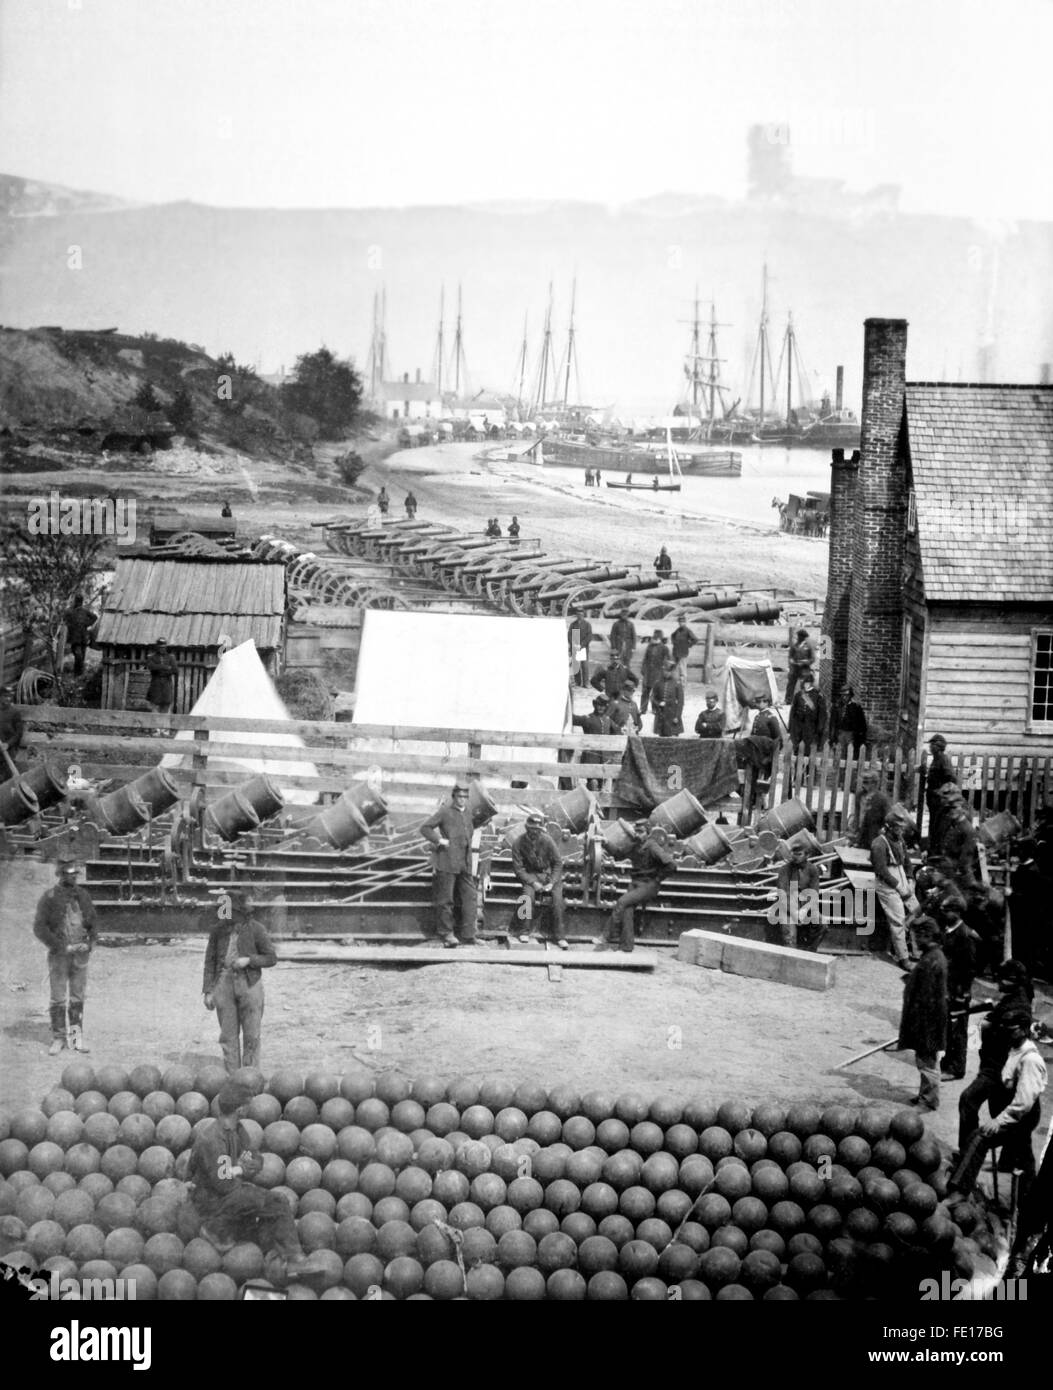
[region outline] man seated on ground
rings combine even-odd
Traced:
[[[819,867],[808,860],[806,844],[797,841],[790,846],[790,860],[780,865],[777,874],[776,888],[767,895],[773,904],[768,913],[768,921],[778,929],[777,943],[785,947],[818,950],[818,944],[825,932],[821,922],[818,893],[822,880]]]
[[[705,706],[698,715],[695,726],[695,732],[699,737],[707,739],[717,739],[722,737],[725,729],[725,717],[718,704],[718,697],[715,690],[707,690],[705,696]]]
[[[970,1012],[987,1012],[987,1018],[980,1024],[979,1069],[977,1075],[959,1097],[959,1125],[958,1140],[959,1156],[979,1126],[979,1114],[984,1102],[989,1102],[1001,1091],[1001,1075],[1010,1051],[1010,1041],[1004,1025],[1007,1015],[1025,1010],[1031,1016],[1033,992],[1029,971],[1021,961],[1011,959],[1004,962],[999,971],[998,984],[1001,996],[996,1002],[989,1001],[971,1007]]]
[[[231,1079],[224,1083],[217,1096],[218,1119],[206,1120],[194,1139],[187,1174],[192,1204],[202,1221],[201,1234],[223,1254],[238,1242],[253,1242],[264,1252],[264,1275],[277,1286],[294,1280],[306,1282],[325,1273],[324,1264],[304,1255],[290,1206],[281,1194],[257,1186],[250,1180],[262,1170],[262,1157],[252,1150],[250,1135],[241,1121],[254,1094],[248,1085]]]
[[[605,935],[597,939],[595,946],[596,950],[617,949],[629,953],[634,950],[635,932],[634,924],[635,908],[658,897],[661,881],[675,870],[674,857],[658,839],[647,821],[640,821],[634,826],[635,842],[628,854],[630,865],[630,887],[614,905]]]
[[[569,949],[565,936],[563,891],[562,887],[563,863],[556,844],[545,831],[543,816],[538,813],[532,813],[526,817],[525,831],[515,842],[512,848],[513,868],[523,887],[523,895],[528,901],[520,906],[525,909],[519,939],[524,944],[530,941],[530,925],[538,919],[537,894],[548,894],[551,902],[551,919],[550,936],[561,950]]]
[[[982,1121],[963,1151],[948,1183],[948,1190],[967,1196],[971,1193],[987,1152],[996,1147],[1002,1147],[1001,1167],[1022,1172],[1021,1197],[1025,1196],[1036,1171],[1031,1139],[1041,1117],[1041,1099],[1047,1083],[1047,1070],[1038,1048],[1030,1036],[1032,1022],[1030,1010],[1021,1007],[1006,1013],[1002,1023],[1011,1047],[1001,1074],[1001,1094],[988,1100],[989,1118]]]

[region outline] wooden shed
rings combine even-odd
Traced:
[[[178,665],[173,713],[186,713],[191,709],[215,669],[222,649],[253,640],[268,672],[277,677],[284,667],[286,627],[286,571],[282,563],[227,558],[135,557],[117,559],[113,583],[102,612],[93,645],[102,650],[102,708],[126,708],[154,643],[163,636]]]

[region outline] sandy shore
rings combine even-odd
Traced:
[[[483,531],[489,516],[497,515],[504,529],[514,513],[519,517],[522,539],[538,538],[547,552],[640,563],[649,568],[662,543],[667,546],[676,570],[687,578],[754,589],[786,588],[807,599],[824,595],[826,587],[827,543],[782,534],[776,526],[751,525],[708,516],[663,494],[661,503],[642,496],[589,489],[571,472],[487,460],[477,444],[444,444],[398,452],[363,474],[359,485],[376,491],[385,484],[392,499],[392,515],[400,515],[406,490],[413,490],[419,502],[418,516]]]

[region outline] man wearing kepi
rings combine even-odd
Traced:
[[[455,908],[460,929],[461,944],[475,944],[477,901],[471,860],[474,825],[468,807],[468,787],[459,784],[454,786],[450,803],[442,807],[421,825],[421,835],[435,846],[434,903],[437,915],[437,931],[444,948],[455,949],[459,942],[455,932]]]
[[[557,946],[563,950],[569,949],[565,936],[563,892],[562,888],[563,864],[556,844],[545,831],[543,816],[532,812],[526,820],[524,833],[515,842],[512,848],[513,867],[523,887],[522,896],[528,900],[529,908],[519,938],[521,942],[529,942],[529,925],[538,918],[537,893],[549,894],[551,901],[551,934]]]
[[[250,1180],[262,1170],[262,1157],[252,1149],[250,1134],[241,1122],[254,1093],[248,1085],[229,1078],[220,1089],[216,1100],[220,1118],[205,1121],[194,1140],[187,1173],[192,1203],[202,1220],[201,1234],[223,1254],[239,1241],[256,1243],[264,1253],[264,1275],[273,1283],[280,1286],[291,1280],[308,1283],[325,1275],[323,1261],[304,1255],[294,1218],[284,1196],[257,1186]]]
[[[220,1026],[220,1043],[228,1072],[259,1065],[261,1025],[265,998],[260,971],[276,965],[277,957],[264,925],[251,915],[248,891],[243,888],[229,888],[222,897],[206,948],[203,981],[204,1002],[208,1009],[215,1009]]]
[[[50,1017],[52,1036],[49,1055],[56,1056],[67,1044],[79,1052],[89,1052],[83,1037],[83,1014],[89,958],[97,938],[97,922],[94,906],[87,892],[76,884],[80,865],[68,858],[57,863],[57,884],[40,897],[36,911],[33,934],[47,947],[50,984]]]
[[[628,855],[630,866],[630,889],[615,902],[605,935],[595,943],[597,950],[612,949],[617,945],[622,952],[633,952],[635,936],[634,927],[635,908],[658,897],[662,880],[674,871],[674,857],[651,833],[651,828],[645,820],[635,824],[635,842]]]

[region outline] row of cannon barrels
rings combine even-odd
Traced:
[[[314,601],[324,605],[391,609],[405,607],[404,600],[381,581],[348,573],[312,552],[302,552],[288,541],[266,535],[259,538],[251,548],[256,558],[284,561],[290,585],[309,594]]]
[[[778,619],[780,604],[765,600],[743,603],[740,589],[729,587],[708,587],[687,581],[667,581],[589,557],[552,556],[507,540],[491,540],[428,522],[395,522],[374,528],[355,522],[332,523],[326,530],[330,546],[342,553],[390,565],[399,574],[439,584],[448,591],[486,599],[498,607],[519,615],[543,614],[565,616],[578,611],[601,619],[620,615],[656,622],[681,611],[701,617],[716,611],[726,621],[765,621]]]

